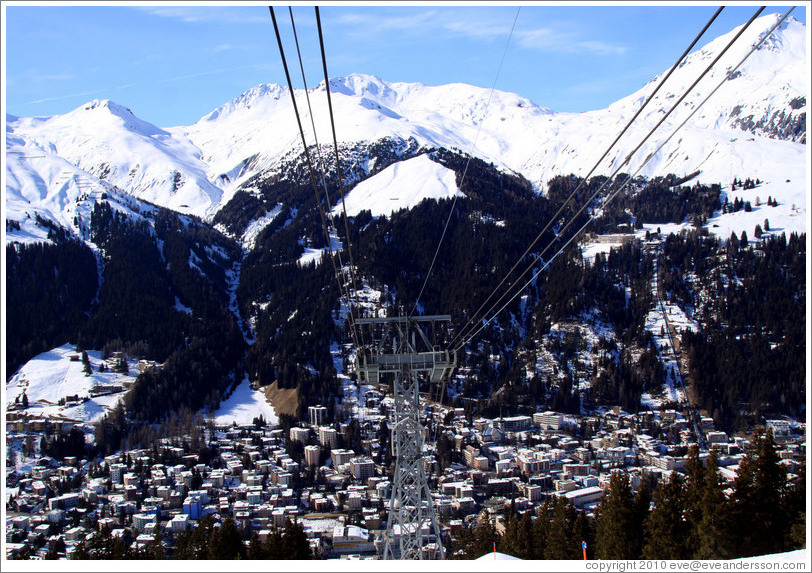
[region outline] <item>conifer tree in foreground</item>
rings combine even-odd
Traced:
[[[647,559],[687,559],[691,556],[688,549],[689,526],[687,519],[687,509],[684,480],[678,472],[672,472],[669,478],[660,483],[654,493],[654,507],[644,524],[647,539],[643,549],[643,557]]]
[[[694,535],[695,542],[694,549],[694,559],[726,559],[734,556],[731,540],[730,506],[724,492],[725,486],[724,481],[718,470],[716,449],[711,449],[705,468],[700,500],[699,521],[695,526]]]
[[[595,512],[596,518],[596,556],[600,559],[634,559],[639,557],[638,547],[639,541],[635,534],[636,530],[635,524],[636,516],[633,493],[628,473],[624,471],[614,471],[611,476],[609,488],[602,498]]]
[[[786,549],[790,522],[784,512],[787,492],[787,480],[786,471],[777,454],[772,432],[768,431],[765,435],[759,432],[739,465],[739,471],[735,481],[732,502],[733,517],[737,525],[736,530],[737,556],[749,556],[780,552]]]

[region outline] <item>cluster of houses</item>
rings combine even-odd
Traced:
[[[203,462],[200,453],[166,442],[153,449],[118,452],[99,461],[42,458],[10,474],[6,497],[6,552],[10,559],[25,548],[32,556],[43,557],[51,550],[70,559],[79,541],[89,539],[105,523],[114,535],[138,546],[149,546],[160,527],[164,543],[170,551],[177,536],[209,513],[218,521],[230,516],[248,539],[255,531],[262,540],[290,520],[302,524],[315,555],[325,558],[381,555],[391,486],[391,470],[383,466],[382,445],[379,441],[381,415],[361,420],[362,446],[352,450],[340,447],[345,425],[329,425],[324,408],[313,407],[306,423],[285,430],[267,427],[220,427],[207,437],[207,449],[217,454]],[[507,504],[521,511],[534,509],[552,496],[561,496],[590,513],[599,502],[614,469],[626,468],[636,489],[645,477],[656,480],[683,467],[690,437],[687,421],[675,410],[631,415],[614,410],[592,418],[576,418],[553,412],[539,412],[534,415],[470,420],[462,409],[430,411],[423,459],[444,536],[454,536],[485,511],[498,524]],[[711,420],[704,420],[707,440],[717,449],[722,475],[732,482],[748,441],[713,430]],[[805,438],[790,435],[789,427],[774,421],[773,430],[782,445],[779,454],[793,474],[804,451]],[[437,432],[443,432],[453,446],[448,464],[436,449]],[[677,436],[671,444],[664,436]]]

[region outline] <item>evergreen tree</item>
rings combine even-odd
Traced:
[[[163,529],[159,521],[156,525],[154,537],[147,551],[147,558],[155,560],[164,560],[167,558],[163,543]]]
[[[254,560],[266,559],[266,552],[257,532],[255,530],[252,534],[248,544],[247,553],[247,559]]]
[[[525,550],[519,537],[520,525],[520,520],[514,507],[512,504],[511,507],[505,511],[506,515],[505,520],[505,530],[498,545],[498,550],[503,553],[522,559],[527,559]]]
[[[526,512],[519,521],[516,533],[516,544],[517,552],[515,556],[526,560],[533,559],[533,525],[530,512]]]
[[[789,522],[789,532],[787,544],[787,549],[790,550],[804,548],[806,543],[806,495],[807,491],[806,484],[806,464],[804,459],[799,469],[797,477],[789,487],[785,501],[785,513]]]
[[[561,497],[554,497],[552,504],[552,510],[548,529],[548,537],[544,555],[544,559],[551,560],[564,560],[579,559],[581,540],[573,538],[573,527],[576,517],[575,509],[567,500]]]
[[[219,528],[213,528],[211,538],[208,557],[210,559],[244,559],[246,554],[246,548],[238,528],[232,517],[228,516],[223,522]]]
[[[635,536],[635,524],[636,520],[633,494],[628,473],[624,471],[614,471],[610,479],[609,489],[604,495],[596,509],[596,556],[600,559],[635,559],[639,557],[637,550],[640,541]]]
[[[263,546],[265,557],[266,559],[275,560],[284,559],[283,546],[282,540],[283,536],[282,532],[275,525]]]
[[[550,500],[545,500],[538,510],[538,516],[532,527],[532,555],[531,559],[544,559],[544,555],[546,551],[549,527],[549,519],[545,510],[550,505]]]
[[[282,539],[282,550],[284,559],[305,560],[312,558],[312,552],[302,525],[297,522],[293,523],[287,519]]]
[[[582,544],[587,542],[587,556],[591,558],[592,550],[594,543],[594,534],[592,526],[592,522],[587,516],[585,512],[578,510],[576,519],[573,524],[571,537],[576,544],[576,554],[575,559],[583,559],[583,549]]]
[[[214,519],[209,513],[199,520],[196,526],[190,530],[185,531],[180,533],[177,538],[174,559],[190,560],[195,559],[203,559],[207,558],[207,554],[214,527]]]
[[[695,550],[694,559],[726,559],[734,556],[730,535],[731,516],[727,499],[724,491],[725,487],[723,479],[718,470],[716,449],[711,449],[704,472],[703,484],[700,505],[700,519],[694,532],[695,540]],[[741,525],[737,523],[736,530]]]
[[[786,495],[786,471],[777,454],[772,432],[768,431],[766,435],[758,431],[754,438],[754,442],[739,465],[739,471],[734,483],[733,500],[734,519],[737,526],[738,555],[745,556],[759,555],[784,551],[787,537],[789,521],[784,513],[784,499]]]
[[[494,551],[494,547],[499,545],[500,537],[486,512],[482,513],[469,528],[463,531],[457,542],[452,548],[452,553],[451,557],[455,559],[476,559]]]
[[[88,377],[93,372],[92,369],[87,352],[83,350],[82,353],[82,358],[83,370]]]
[[[646,540],[643,550],[643,559],[688,559],[692,556],[688,549],[689,525],[687,519],[687,508],[684,481],[678,472],[672,472],[669,478],[658,485],[654,493],[654,508],[645,522]]]
[[[651,497],[648,482],[648,476],[644,473],[641,477],[641,484],[635,497],[634,502],[634,532],[636,541],[634,551],[637,556],[641,556],[646,535],[644,524],[650,513]]]

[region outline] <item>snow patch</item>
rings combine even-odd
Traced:
[[[135,381],[135,376],[121,374],[113,371],[110,364],[105,364],[106,372],[98,372],[103,362],[101,351],[87,350],[89,361],[93,372],[89,376],[85,374],[80,353],[75,352],[75,347],[68,343],[36,356],[20,368],[11,378],[6,386],[6,405],[8,411],[25,394],[30,405],[23,411],[31,417],[57,417],[91,423],[100,420],[106,412],[115,407]],[[77,396],[79,401],[68,401],[61,406],[58,402],[70,396]],[[129,372],[135,372],[137,361],[129,360]]]
[[[346,197],[347,213],[351,216],[357,215],[362,210],[370,210],[373,216],[390,215],[399,209],[410,209],[425,199],[444,199],[456,196],[465,196],[457,189],[455,172],[429,159],[427,155],[422,155],[391,165],[379,173],[359,183]],[[337,215],[341,212],[340,207],[335,207],[333,213]]]
[[[241,240],[242,244],[244,250],[249,251],[253,249],[256,243],[256,240],[260,232],[278,216],[282,209],[282,205],[278,204],[275,208],[270,211],[263,216],[251,222],[251,223],[243,233]]]
[[[214,415],[217,425],[231,425],[234,421],[238,425],[250,425],[256,417],[263,416],[266,422],[271,425],[278,425],[278,418],[273,407],[267,400],[263,393],[252,389],[247,375],[228,399],[222,402]]]

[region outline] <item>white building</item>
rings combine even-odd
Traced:
[[[155,513],[148,514],[142,513],[138,513],[133,515],[133,526],[136,530],[141,531],[145,531],[147,524],[156,523],[157,517]]]
[[[305,464],[308,466],[315,467],[319,465],[321,450],[320,446],[314,445],[309,445],[304,447]]]
[[[289,437],[292,442],[297,442],[306,443],[309,437],[310,433],[310,428],[290,427]]]
[[[505,432],[519,432],[528,430],[532,425],[533,421],[530,416],[515,416],[513,417],[500,418],[494,421],[494,426],[497,427]]]
[[[332,540],[333,542],[333,552],[338,553],[358,553],[371,552],[375,551],[375,547],[368,530],[354,525],[336,525],[333,530]]]
[[[309,421],[311,426],[317,427],[322,425],[326,419],[327,415],[327,408],[323,406],[319,405],[320,406],[310,406],[308,409]]]
[[[533,416],[533,422],[539,424],[542,430],[560,430],[563,425],[563,415],[550,411],[540,413],[535,413]]]
[[[721,431],[713,431],[711,432],[707,432],[706,436],[708,441],[712,444],[719,444],[728,442],[728,437],[726,433]]]
[[[170,526],[173,533],[179,533],[186,530],[190,527],[190,520],[188,515],[184,514],[180,514],[173,517],[170,521]]]
[[[331,448],[335,448],[338,444],[338,433],[336,429],[328,426],[324,426],[319,428],[318,433],[319,438],[319,442],[322,446]]]
[[[351,474],[357,480],[364,481],[375,475],[375,465],[369,458],[357,457],[358,458],[353,458],[349,461]]]
[[[355,457],[355,453],[351,450],[345,449],[333,449],[331,452],[331,456],[334,468],[338,469],[338,467],[349,463],[352,458]]]
[[[599,502],[603,494],[603,490],[599,487],[587,487],[566,492],[564,495],[575,507],[581,508],[586,505]]]

